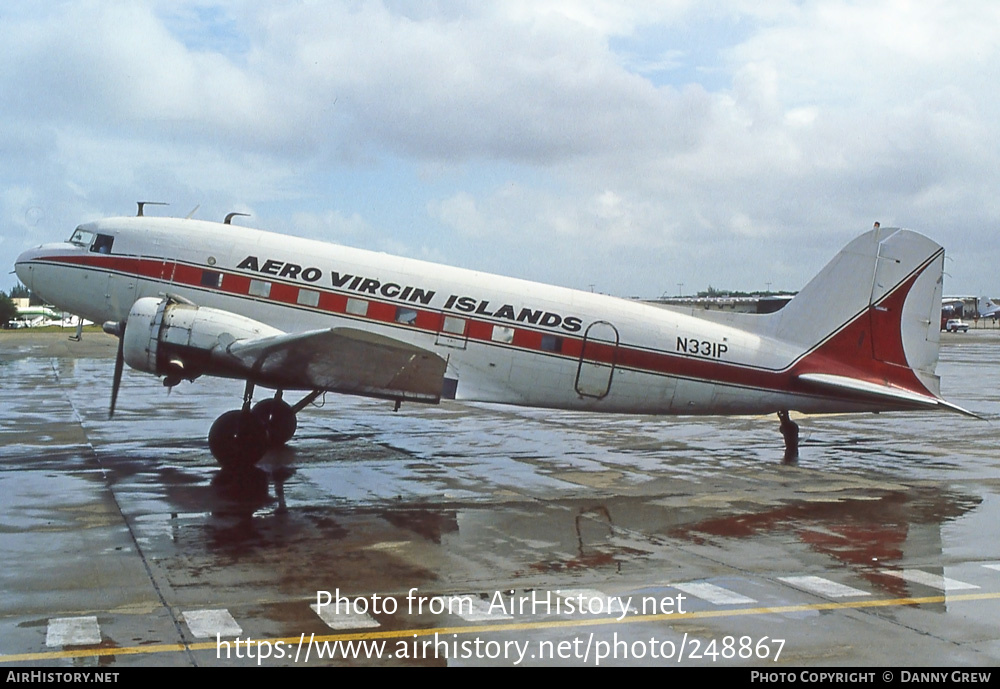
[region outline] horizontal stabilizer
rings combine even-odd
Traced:
[[[269,386],[293,389],[314,389],[435,403],[440,400],[446,363],[444,359],[429,351],[392,338],[351,328],[334,328],[291,334],[285,334],[234,342],[228,346],[227,353],[251,371],[251,378]]]
[[[975,418],[982,418],[977,415],[942,399],[919,394],[897,387],[880,384],[848,377],[828,374],[810,373],[797,376],[799,380],[832,389],[855,393],[875,398],[884,402],[897,402],[904,406],[916,406],[931,409],[942,408],[957,412]]]

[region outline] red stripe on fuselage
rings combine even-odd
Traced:
[[[575,361],[582,357],[584,340],[561,331],[531,329],[518,322],[475,320],[469,314],[421,308],[410,302],[383,302],[351,292],[335,292],[315,286],[265,279],[273,285],[267,298],[248,295],[251,279],[263,279],[208,266],[198,266],[152,258],[89,254],[83,255],[41,257],[35,260],[76,265],[216,293],[284,304],[300,309],[377,322],[394,327],[434,334],[441,333],[443,318],[450,315],[468,321],[464,338],[493,346],[509,347]],[[878,305],[890,307],[897,326],[895,332],[896,342],[889,342],[889,360],[898,364],[874,360],[870,347],[867,359],[863,354],[865,342],[871,339],[873,306],[857,315],[823,343],[781,370],[767,369],[682,355],[667,351],[587,341],[585,360],[648,373],[748,388],[811,395],[816,391],[796,380],[796,376],[803,373],[827,373],[900,386],[923,395],[929,394],[906,366],[898,329],[898,316],[910,288],[925,265],[891,291]],[[505,344],[492,340],[493,325],[504,325],[515,329],[513,343]],[[411,325],[395,322],[396,305],[417,310],[417,318]],[[299,288],[320,293],[318,307],[308,307],[297,303]],[[363,318],[346,312],[348,298],[370,302],[367,313]],[[563,339],[562,348],[557,352],[542,349],[541,340],[546,333]],[[221,287],[207,287],[201,284],[203,270],[224,275]],[[887,323],[879,326],[876,332],[891,331]],[[173,280],[163,278],[172,274]]]

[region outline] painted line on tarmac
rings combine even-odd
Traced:
[[[830,610],[855,610],[884,607],[894,607],[1000,599],[1000,592],[858,601],[838,602],[722,610],[707,610],[685,613],[631,616],[620,620],[615,617],[514,623],[506,623],[415,629],[393,630],[264,639],[255,639],[254,644],[281,644],[291,646],[301,644],[304,637],[314,643],[423,637],[450,634],[490,633],[658,622],[683,621],[698,619],[719,618]],[[50,652],[0,655],[0,663],[47,661],[59,659],[217,650],[217,641],[188,644],[164,644],[145,646],[92,648]]]

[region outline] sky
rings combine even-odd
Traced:
[[[169,202],[152,213],[220,220],[230,211],[248,212],[247,226],[620,296],[656,297],[709,289],[798,290],[849,240],[878,222],[920,231],[947,248],[945,294],[999,295],[1000,143],[1000,4],[994,0],[716,1],[525,0],[304,2],[175,0],[131,2],[73,1],[0,3],[0,289],[14,286],[13,261],[26,247],[66,239],[78,224],[103,217],[134,214],[138,200]]]

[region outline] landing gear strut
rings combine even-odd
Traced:
[[[795,464],[798,457],[798,447],[799,429],[797,424],[790,420],[788,411],[783,410],[777,412],[780,422],[780,431],[783,436],[785,445],[785,451],[783,461],[786,464]]]
[[[223,413],[212,425],[208,438],[210,450],[223,469],[235,469],[254,466],[261,459],[268,448],[279,447],[287,443],[295,433],[297,426],[296,414],[321,395],[322,391],[313,391],[293,406],[282,400],[282,391],[278,390],[273,398],[263,400],[251,407],[255,385],[248,381],[245,389],[242,409]]]

